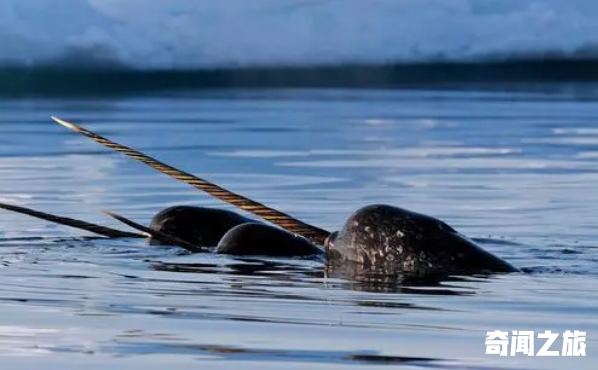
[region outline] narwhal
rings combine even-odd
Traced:
[[[387,272],[418,274],[467,274],[491,272],[514,272],[518,270],[506,261],[486,251],[444,222],[436,218],[390,205],[370,205],[359,209],[351,215],[340,230],[332,233],[294,218],[284,213],[225,189],[217,185],[159,161],[145,154],[110,140],[84,128],[56,117],[51,117],[54,121],[107,147],[139,161],[175,179],[179,180],[278,226],[274,227],[262,222],[238,220],[240,222],[215,236],[220,237],[215,252],[245,255],[299,256],[323,253],[317,246],[323,246],[329,259],[339,262],[377,269]],[[194,235],[183,235],[171,227],[168,231],[162,231],[152,222],[154,229],[147,228],[116,214],[111,215],[159,241],[179,240],[171,243],[181,245],[180,241],[188,242]],[[192,214],[177,219],[175,223],[194,224]],[[162,236],[151,234],[156,231],[162,232]]]

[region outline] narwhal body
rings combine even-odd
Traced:
[[[359,209],[349,217],[340,231],[331,234],[325,243],[331,257],[386,271],[399,271],[419,274],[438,273],[512,272],[517,270],[506,262],[481,248],[471,240],[459,233],[446,223],[436,218],[389,205],[371,205]]]
[[[324,251],[313,244],[307,239],[276,227],[261,223],[244,223],[229,230],[220,240],[215,251],[216,253],[237,255],[244,256],[269,256],[290,258],[295,257],[306,257],[323,255]]]

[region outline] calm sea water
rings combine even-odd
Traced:
[[[1,210],[0,215],[0,355],[3,368],[45,368],[143,369],[188,368],[323,369],[400,366],[417,369],[595,369],[598,352],[598,191],[598,85],[554,85],[511,90],[231,90],[85,98],[3,99],[0,103],[0,200],[117,227],[98,210],[113,210],[145,224],[161,208],[178,203],[227,207],[205,195],[50,122],[49,115],[65,117],[158,158],[329,230],[339,228],[353,210],[370,203],[388,203],[439,217],[527,272],[493,277],[457,277],[433,286],[403,286],[390,282],[360,282],[347,277],[328,277],[319,262],[284,260],[245,261],[225,256],[181,255],[176,248],[150,247],[138,240],[86,240],[81,232]],[[485,355],[486,332],[496,330],[587,331],[587,357],[501,357]],[[561,351],[560,338],[551,349]]]

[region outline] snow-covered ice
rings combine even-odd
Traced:
[[[73,58],[91,63],[109,61],[141,69],[173,69],[227,66],[286,65],[314,65],[323,64],[407,62],[442,59],[460,60],[533,53],[557,52],[562,54],[593,53],[598,39],[598,1],[594,0],[248,0],[1,0],[0,5],[0,63],[35,66],[50,63],[61,63]]]

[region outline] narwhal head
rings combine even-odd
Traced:
[[[183,206],[179,205],[169,207],[156,214],[152,219],[149,227],[150,229],[176,236],[199,246],[214,247],[220,240],[230,229],[241,224],[254,221],[237,213],[229,210],[194,206]],[[150,244],[166,244],[163,240],[150,237]]]
[[[371,205],[362,208],[352,214],[338,233],[332,233],[326,242],[331,258],[339,258],[366,266],[379,267],[388,271],[400,271],[408,273],[464,273],[510,271],[516,271],[512,266],[480,248],[473,242],[442,221],[432,217],[389,205]]]

